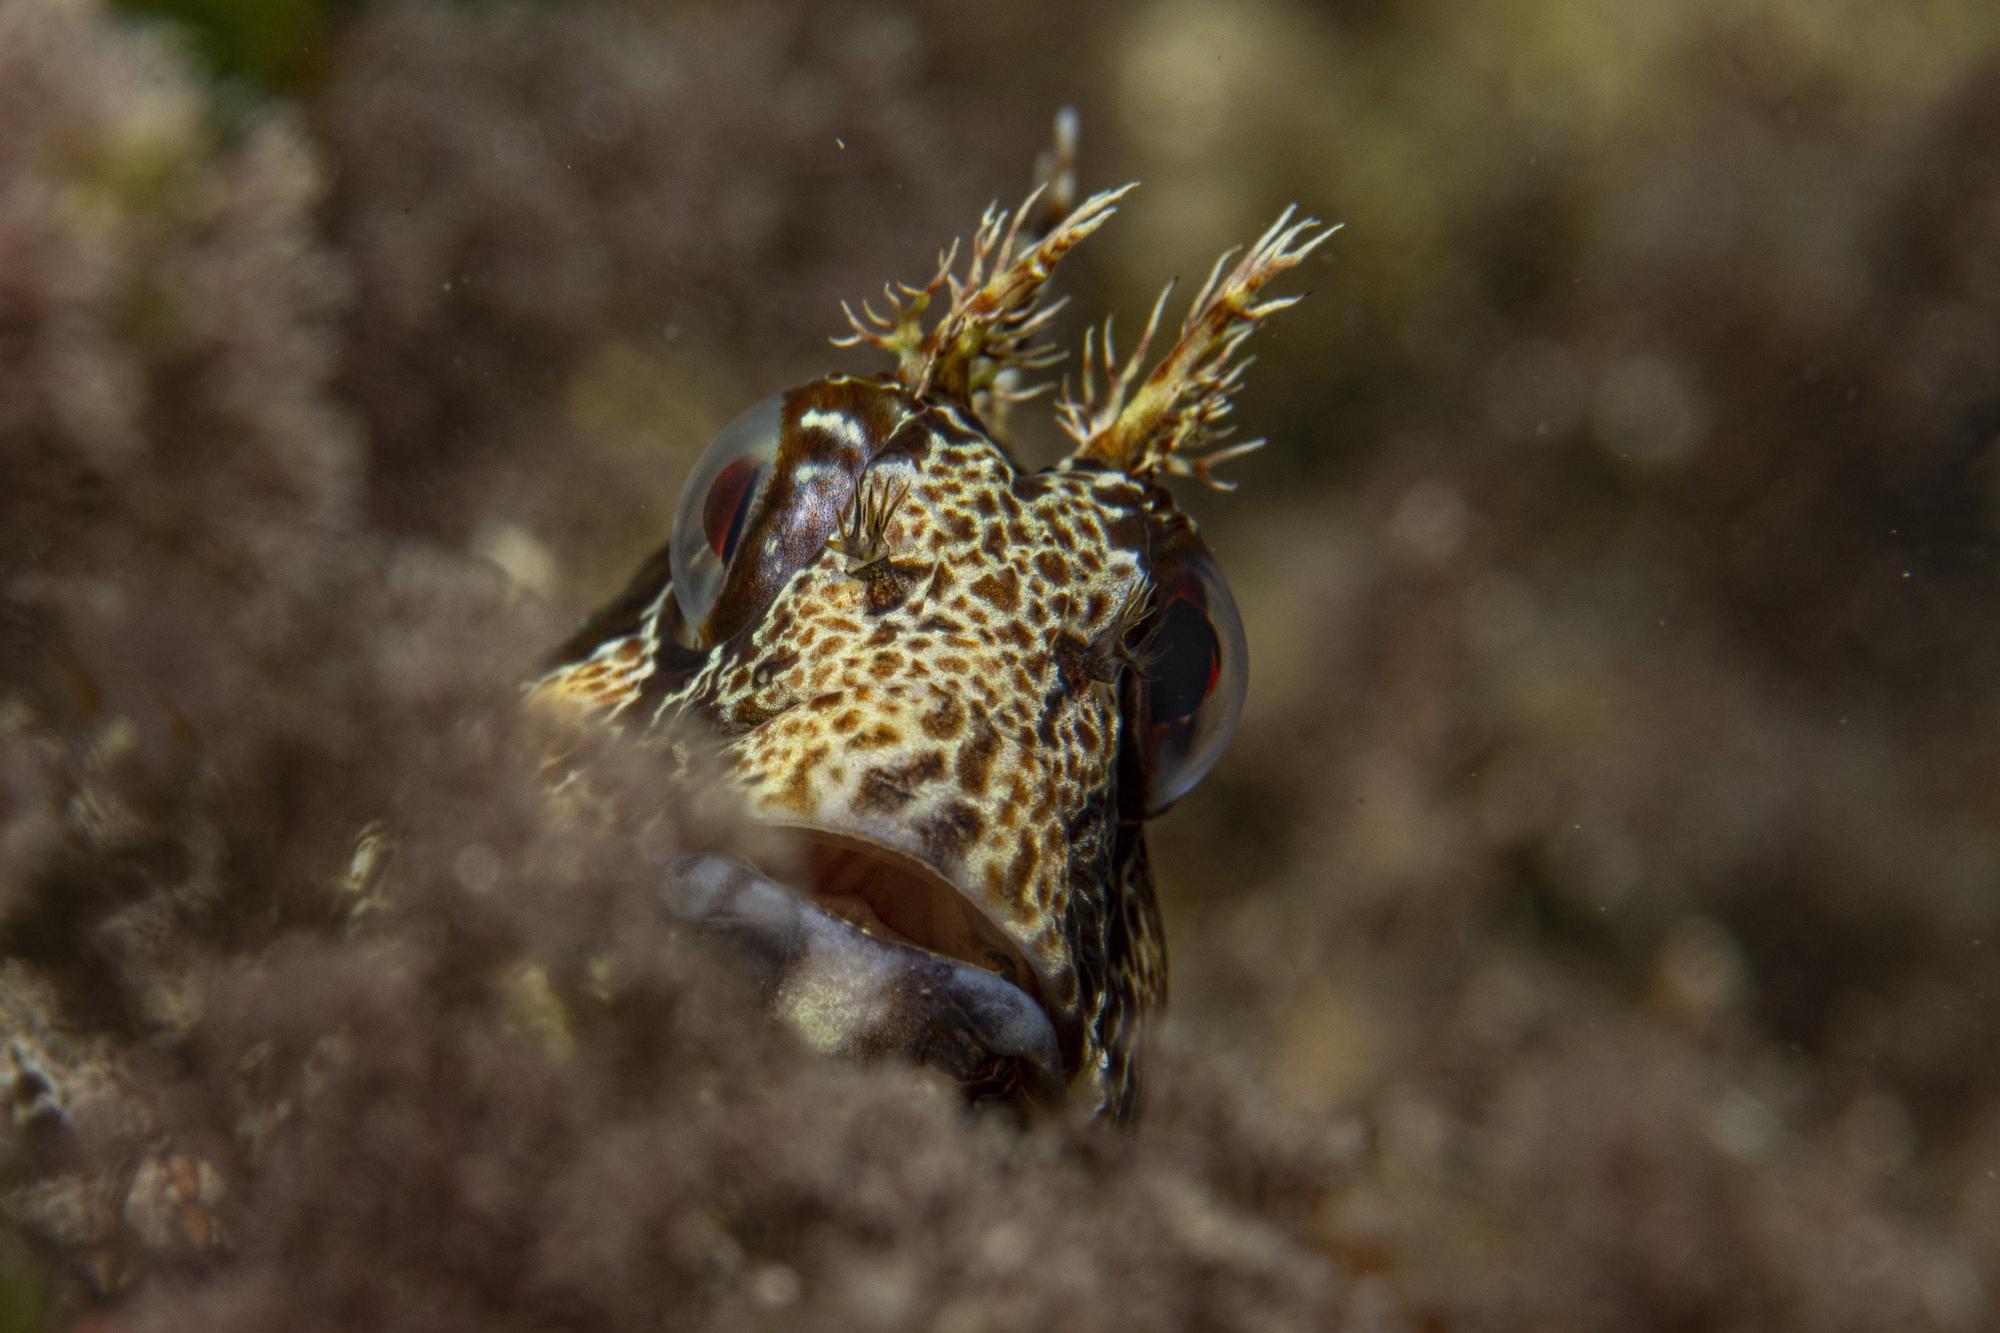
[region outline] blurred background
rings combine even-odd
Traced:
[[[1083,188],[1143,180],[1113,223],[1063,265],[1070,345],[1104,312],[1133,328],[1164,278],[1193,279],[1291,203],[1347,228],[1291,278],[1311,296],[1259,335],[1239,420],[1272,447],[1235,466],[1236,494],[1186,496],[1233,586],[1253,648],[1250,706],[1229,756],[1153,833],[1175,992],[1158,1077],[1263,1108],[1323,1174],[1275,1232],[1333,1276],[1255,1326],[1972,1329],[2000,1327],[2000,49],[2000,8],[1977,0],[1564,0],[1173,1],[1124,5],[480,3],[435,0],[0,0],[0,449],[70,499],[0,500],[0,557],[32,583],[89,539],[126,559],[167,530],[165,566],[283,568],[301,526],[505,572],[514,622],[552,633],[601,602],[664,537],[685,471],[716,428],[770,391],[871,360],[827,347],[842,300],[928,275],[936,248],[1024,190],[1056,107],[1079,109]],[[1033,405],[1019,413],[1022,452],[1053,460],[1059,437]],[[229,531],[188,543],[171,524],[222,510]],[[1163,1091],[1161,1144],[1200,1117]],[[1250,1218],[1281,1181],[1233,1195]],[[136,500],[101,514],[102,477]]]

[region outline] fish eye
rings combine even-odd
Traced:
[[[1220,757],[1238,724],[1248,688],[1247,643],[1234,599],[1218,567],[1204,551],[1195,550],[1160,583],[1145,651],[1146,661],[1139,714],[1147,815],[1160,813],[1199,783]]]
[[[693,468],[677,503],[671,546],[672,586],[686,625],[698,628],[712,610],[777,461],[784,395],[769,396],[734,419],[715,436]]]

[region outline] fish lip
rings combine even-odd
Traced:
[[[807,874],[814,886],[814,898],[836,915],[843,914],[834,901],[836,886],[830,882],[846,867],[859,867],[861,883],[855,887],[868,898],[869,915],[896,937],[935,953],[993,971],[1023,989],[1056,1022],[1056,1016],[1044,992],[1043,979],[997,921],[949,874],[898,844],[863,831],[817,823],[789,821],[767,825],[797,837],[806,850]],[[903,895],[886,897],[877,890],[883,882],[902,884]]]
[[[866,1055],[902,1053],[947,1075],[979,1097],[1023,1097],[1051,1105],[1061,1101],[1067,1080],[1055,1023],[1039,996],[997,972],[907,939],[876,933],[825,905],[818,895],[770,875],[745,860],[719,852],[687,852],[670,860],[660,898],[670,916],[726,943],[783,1020],[810,1045],[827,1052]],[[827,830],[798,830],[851,853],[874,856],[876,848]]]

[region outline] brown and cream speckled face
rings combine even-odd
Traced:
[[[1139,824],[1197,778],[1233,722],[1246,666],[1233,606],[1191,526],[1164,491],[1113,470],[1070,464],[1024,473],[962,408],[933,404],[891,381],[836,377],[756,406],[723,432],[692,476],[672,544],[607,612],[573,639],[541,689],[594,705],[638,729],[691,720],[722,736],[729,770],[758,819],[798,829],[812,850],[814,903],[858,930],[996,974],[1032,999],[1052,1024],[1058,1069],[1019,1050],[998,1066],[957,1042],[946,1065],[980,1088],[1046,1090],[1077,1081],[1116,1113],[1128,1100],[1134,1020],[1164,996],[1165,967]],[[882,1015],[836,1014],[829,1046],[849,1046],[848,1029],[880,1027]],[[825,988],[778,981],[815,997],[793,1021],[826,1023]]]
[[[669,544],[560,650],[533,695],[595,712],[691,755],[690,730],[713,739],[725,772],[757,819],[794,832],[799,856],[779,867],[695,853],[675,865],[668,912],[736,945],[777,1014],[826,1051],[898,1052],[951,1075],[976,1095],[1056,1099],[1070,1089],[1099,1113],[1129,1114],[1139,1020],[1165,999],[1166,969],[1142,825],[1193,786],[1220,755],[1240,711],[1248,672],[1242,630],[1224,579],[1161,481],[1176,474],[1214,483],[1213,465],[1257,446],[1216,447],[1244,366],[1236,352],[1255,326],[1297,298],[1258,299],[1268,281],[1302,261],[1329,233],[1286,212],[1232,267],[1226,254],[1193,301],[1173,346],[1142,376],[1165,295],[1128,362],[1084,346],[1082,396],[1058,402],[1077,451],[1049,469],[1023,471],[982,423],[973,404],[1006,401],[1017,373],[1050,364],[1051,351],[1032,342],[1055,311],[1039,298],[1059,259],[1110,217],[1127,186],[1025,226],[1038,194],[1013,215],[988,211],[961,277],[949,251],[928,286],[887,289],[890,314],[850,315],[851,337],[896,355],[893,377],[823,379],[754,406],[719,433],[689,477]]]

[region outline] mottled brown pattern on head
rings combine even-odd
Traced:
[[[854,799],[855,808],[866,813],[894,814],[909,805],[923,786],[941,778],[945,772],[944,756],[939,752],[930,751],[912,760],[899,764],[869,768],[861,774]]]
[[[982,712],[976,718],[972,733],[957,750],[954,773],[961,790],[976,799],[986,794],[989,779],[1000,742],[1000,736]]]
[[[1009,565],[975,580],[969,586],[970,592],[1000,612],[1013,613],[1020,607],[1020,575]],[[1017,628],[1026,629],[1013,622]]]
[[[967,853],[983,830],[985,821],[978,807],[967,801],[955,799],[945,804],[936,816],[918,826],[917,832],[933,861],[953,865],[964,864]],[[1016,895],[1025,902],[1025,895]]]
[[[950,410],[927,409],[893,387],[838,380],[787,396],[787,421],[821,413],[783,447],[770,502],[806,504],[807,516],[756,515],[742,549],[776,538],[773,557],[732,569],[706,633],[724,629],[698,667],[674,677],[650,717],[712,719],[728,735],[723,753],[750,808],[776,823],[811,826],[903,852],[963,891],[1032,972],[1032,990],[1051,1012],[1069,1071],[1108,1103],[1125,1095],[1106,1083],[1126,1036],[1104,1028],[1106,978],[1100,965],[1107,908],[1097,895],[1151,889],[1076,878],[1077,829],[1113,810],[1122,723],[1113,691],[1078,687],[1074,646],[1100,640],[1146,581],[1145,490],[1127,477],[1095,469],[1057,470],[1023,478],[1002,451]],[[827,496],[846,502],[864,486],[895,486],[903,495],[881,528],[881,549],[859,566],[827,544],[842,517]],[[655,660],[618,643],[593,670],[631,672]],[[791,544],[812,536],[819,544],[804,554]]]
[[[966,711],[958,699],[949,695],[939,695],[929,712],[924,714],[920,724],[926,735],[936,740],[945,741],[956,737],[965,723]]]

